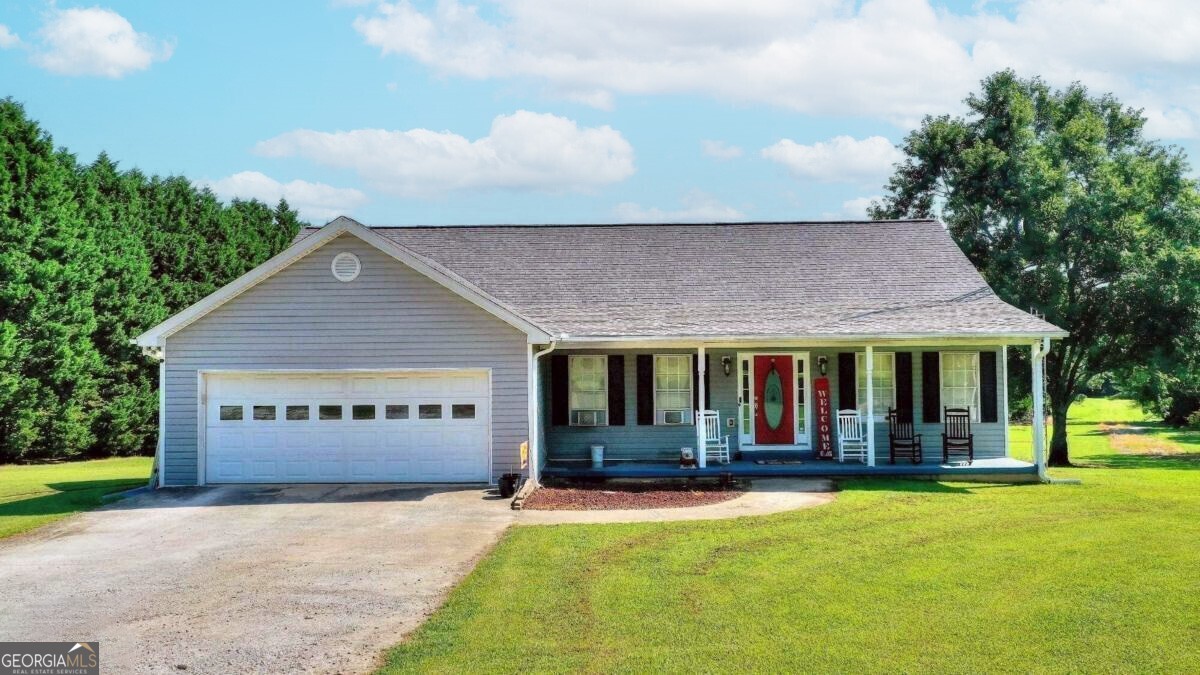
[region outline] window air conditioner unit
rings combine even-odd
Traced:
[[[691,410],[659,410],[657,413],[657,423],[661,425],[678,425],[691,424]]]
[[[572,413],[574,417],[573,422],[574,426],[601,426],[607,424],[606,416],[606,412],[602,410],[577,410]]]

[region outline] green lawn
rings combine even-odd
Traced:
[[[1082,478],[1084,484],[1006,486],[890,480],[844,481],[838,499],[830,505],[771,517],[696,523],[514,528],[413,638],[389,652],[387,672],[635,671],[947,671],[1200,672],[1200,434],[1151,429],[1173,456],[1124,455],[1113,450],[1099,423],[1145,423],[1133,407],[1122,401],[1090,400],[1073,407],[1072,449],[1079,468],[1052,471],[1053,475]],[[1014,430],[1013,440],[1028,439],[1028,427]]]
[[[146,484],[152,464],[152,458],[132,457],[88,461],[33,465],[0,465],[0,538],[11,536],[100,505],[103,495]]]

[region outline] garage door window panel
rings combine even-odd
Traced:
[[[442,404],[422,404],[418,406],[419,419],[442,419]]]
[[[239,421],[243,420],[243,407],[239,405],[221,405],[219,409],[219,419],[222,421]]]
[[[404,404],[387,404],[385,407],[385,418],[391,420],[401,420],[409,418],[409,406]]]
[[[356,404],[352,406],[352,419],[357,421],[370,420],[374,420],[376,416],[376,406],[372,404]]]
[[[285,412],[286,420],[291,421],[307,421],[310,417],[309,406],[305,405],[288,405]]]
[[[452,407],[452,419],[475,419],[476,413],[474,404],[454,404]]]
[[[272,405],[253,405],[253,419],[256,421],[276,421],[276,406]]]
[[[329,421],[342,420],[342,405],[320,405],[319,408],[318,420]]]

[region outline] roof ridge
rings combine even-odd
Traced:
[[[859,219],[842,220],[776,221],[679,222],[604,223],[512,223],[464,224],[365,225],[372,229],[436,229],[497,228],[603,228],[675,226],[682,227],[729,227],[763,225],[793,225],[812,226],[835,225],[865,225],[910,223],[914,224],[941,223],[937,218],[908,218],[906,219],[881,219],[877,220]],[[324,226],[311,226],[304,229],[317,230]]]

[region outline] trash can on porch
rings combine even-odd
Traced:
[[[591,454],[591,460],[592,468],[596,469],[600,469],[604,468],[604,459],[605,445],[600,444],[590,446]]]

